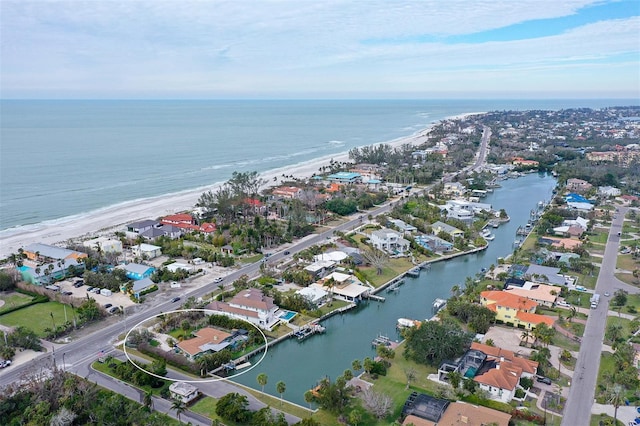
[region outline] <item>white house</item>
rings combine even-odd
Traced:
[[[162,255],[161,248],[162,247],[143,243],[132,247],[132,253],[134,256],[146,259],[152,259]]]
[[[190,273],[194,271],[194,267],[193,265],[177,262],[175,262],[165,266],[170,271],[174,273],[181,269],[185,270],[186,272]]]
[[[183,382],[173,382],[169,387],[170,394],[172,399],[181,401],[186,404],[187,404],[194,400],[198,397],[200,393],[197,387],[189,383]]]
[[[100,237],[89,240],[83,242],[83,246],[95,250],[98,248],[104,253],[123,253],[123,246],[121,241],[116,239],[110,239],[106,237]]]
[[[406,252],[409,248],[410,244],[408,240],[402,238],[401,234],[388,228],[383,228],[383,229],[372,232],[370,236],[371,244],[377,249],[394,254],[400,254]]]
[[[610,186],[601,186],[599,187],[598,188],[598,195],[605,197],[616,197],[621,195],[621,190],[617,188]]]
[[[321,286],[308,286],[296,291],[295,293],[300,295],[304,297],[316,306],[320,306],[322,304],[327,300],[328,292],[324,290]]]
[[[273,298],[264,295],[261,290],[254,288],[249,288],[238,293],[228,302],[215,301],[207,305],[206,309],[213,311],[219,314],[248,321],[262,328],[270,330],[279,322],[278,313],[279,307],[273,303]]]
[[[333,272],[317,283],[312,284],[308,287],[314,288],[318,287],[323,290],[332,294],[337,299],[338,299],[350,302],[357,302],[364,297],[367,297],[371,289],[360,282],[355,276],[339,272]]]

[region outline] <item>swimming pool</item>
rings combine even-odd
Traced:
[[[297,313],[292,311],[283,310],[282,314],[278,317],[282,320],[288,322],[292,319],[297,315]]]

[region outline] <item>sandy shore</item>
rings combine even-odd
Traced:
[[[0,258],[5,258],[19,249],[33,243],[60,244],[75,239],[87,239],[102,235],[109,235],[118,230],[122,230],[126,224],[145,219],[153,219],[167,215],[192,209],[202,193],[209,190],[215,191],[220,185],[212,185],[178,193],[123,203],[76,216],[72,216],[23,228],[19,231],[2,231],[0,246]],[[330,161],[343,162],[349,161],[347,152],[340,154],[323,157],[299,164],[265,172],[260,176],[271,186],[275,186],[282,182],[282,174],[292,175],[296,178],[307,178],[318,172],[320,167],[329,165]],[[426,142],[431,126],[410,136],[383,143],[397,147],[405,144],[418,145]],[[469,113],[446,118],[449,119],[460,119],[480,113]]]

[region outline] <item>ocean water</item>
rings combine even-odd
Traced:
[[[265,171],[290,166],[318,158],[346,152],[354,147],[389,141],[413,134],[446,117],[469,112],[516,109],[558,109],[572,107],[600,107],[633,104],[632,100],[375,100],[347,101],[342,100],[206,101],[103,101],[1,100],[0,105],[0,238],[35,224],[78,215],[124,202],[175,193],[226,181],[234,171]]]

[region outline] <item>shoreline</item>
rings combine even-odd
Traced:
[[[99,236],[111,234],[129,223],[147,219],[151,219],[192,209],[202,193],[218,190],[226,181],[167,194],[123,202],[86,212],[29,225],[24,225],[0,231],[0,259],[4,259],[24,246],[34,243],[54,245],[76,240],[91,239]],[[349,161],[349,152],[342,152],[262,172],[258,175],[265,180],[265,185],[262,189],[279,185],[283,182],[282,176],[284,172],[299,179],[307,179],[319,172],[320,167],[329,165],[331,160],[339,162]],[[389,145],[395,148],[406,144],[419,145],[427,141],[429,134],[434,126],[444,121],[462,119],[484,113],[476,112],[449,116],[411,134],[388,141],[363,146]]]

